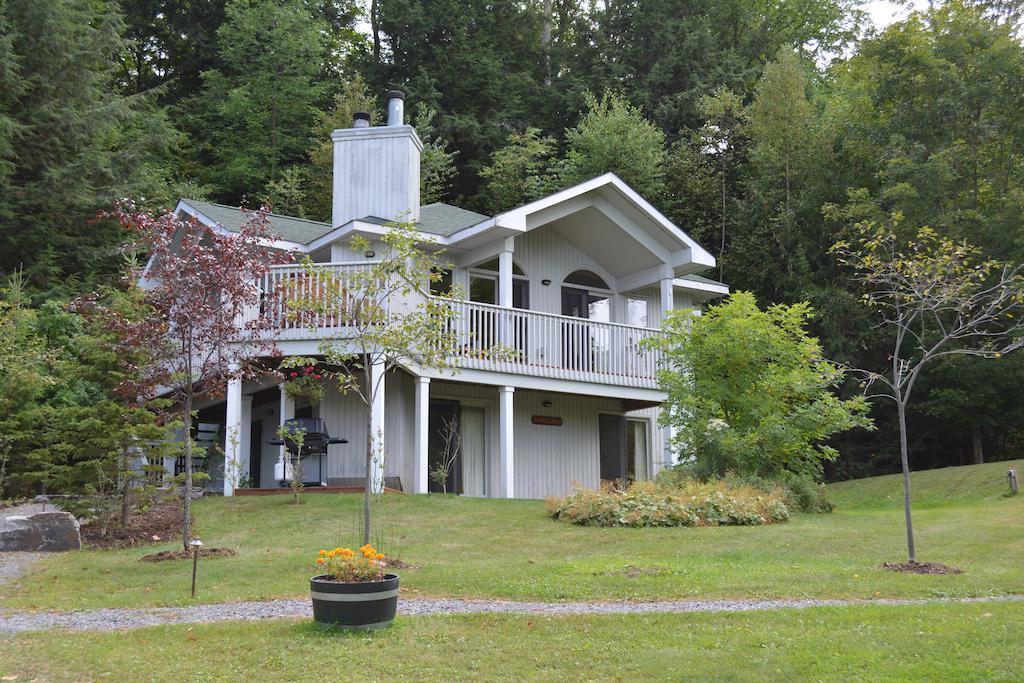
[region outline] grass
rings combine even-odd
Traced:
[[[564,617],[518,615],[472,615],[400,618],[390,630],[358,635],[319,631],[307,621],[279,620],[257,623],[226,623],[197,626],[177,625],[101,634],[49,632],[21,634],[0,651],[0,677],[18,676],[17,680],[76,681],[115,677],[120,680],[317,680],[353,676],[363,680],[763,680],[1018,680],[1024,645],[1024,605],[1009,603],[904,607],[874,606],[789,610],[767,613],[623,615]]]
[[[789,523],[764,527],[612,529],[578,527],[546,518],[540,501],[512,501],[436,496],[385,496],[378,512],[391,551],[399,548],[401,559],[421,566],[401,571],[404,595],[560,600],[810,597],[864,598],[998,595],[1024,592],[1024,497],[1004,498],[999,493],[1008,463],[916,473],[913,484],[925,501],[915,517],[920,560],[945,562],[967,570],[960,576],[905,575],[879,569],[880,562],[905,560],[902,514],[888,477],[833,486],[838,511],[830,515],[796,515]],[[238,556],[200,561],[197,602],[215,602],[304,596],[316,550],[349,540],[361,498],[353,495],[304,495],[304,505],[293,506],[288,496],[202,499],[195,506],[205,544],[238,549]],[[189,604],[190,562],[143,563],[140,556],[175,545],[165,544],[139,549],[68,553],[46,557],[29,575],[0,590],[0,608],[73,609]],[[965,481],[973,483],[939,506],[944,491],[953,491]]]
[[[1019,478],[1024,478],[1024,459],[969,466],[942,468],[912,473],[911,493],[914,509],[936,508],[952,505],[967,505],[999,503],[1009,490],[1006,474],[1008,469],[1016,468]],[[832,496],[843,509],[903,509],[902,476],[897,474],[839,482],[829,486]]]

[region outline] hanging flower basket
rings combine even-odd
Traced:
[[[347,548],[336,548],[332,550],[321,550],[317,562],[317,567],[327,573],[312,577],[310,581],[311,597],[315,622],[319,625],[361,630],[369,630],[387,627],[395,618],[399,592],[399,576],[386,572],[387,564],[383,554],[379,553],[368,544],[355,551]]]
[[[325,393],[322,374],[313,366],[304,366],[291,369],[286,372],[286,381],[284,387],[286,394],[294,400],[305,400],[312,404],[316,404],[323,400]]]

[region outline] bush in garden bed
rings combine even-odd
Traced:
[[[789,517],[789,510],[784,501],[784,493],[781,489],[765,491],[749,486],[733,486],[721,481],[703,483],[693,480],[668,483],[664,481],[638,482],[623,488],[605,484],[599,489],[578,488],[565,498],[551,497],[546,500],[546,510],[553,518],[581,525],[611,527],[615,526],[638,527],[681,526],[756,525],[785,522]]]

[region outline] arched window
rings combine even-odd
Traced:
[[[589,289],[602,289],[609,290],[611,289],[605,281],[598,275],[591,271],[581,269],[571,273],[565,278],[564,283],[568,285],[572,285]]]
[[[495,258],[478,265],[473,268],[473,270],[478,270],[499,273],[499,260]],[[518,276],[525,277],[525,273],[519,265],[513,260],[513,275]]]

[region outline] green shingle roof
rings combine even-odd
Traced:
[[[424,232],[447,237],[462,229],[469,227],[489,218],[489,216],[439,202],[421,206],[420,211],[420,221],[417,225],[418,229]],[[331,226],[327,223],[292,217],[271,213],[268,217],[272,230],[282,239],[303,244],[309,243],[330,232]],[[247,219],[247,212],[237,207],[183,198],[183,202],[227,230],[238,233]],[[375,217],[364,217],[361,221],[385,225],[386,220]]]
[[[464,209],[451,205],[438,202],[426,205],[420,207],[420,221],[417,227],[422,231],[447,237],[462,229],[467,228],[490,218],[489,216]]]
[[[284,240],[306,244],[331,231],[331,224],[271,213],[268,218],[272,231]],[[249,213],[239,208],[219,204],[187,199],[181,201],[196,210],[225,229],[232,232],[239,232],[248,217]]]

